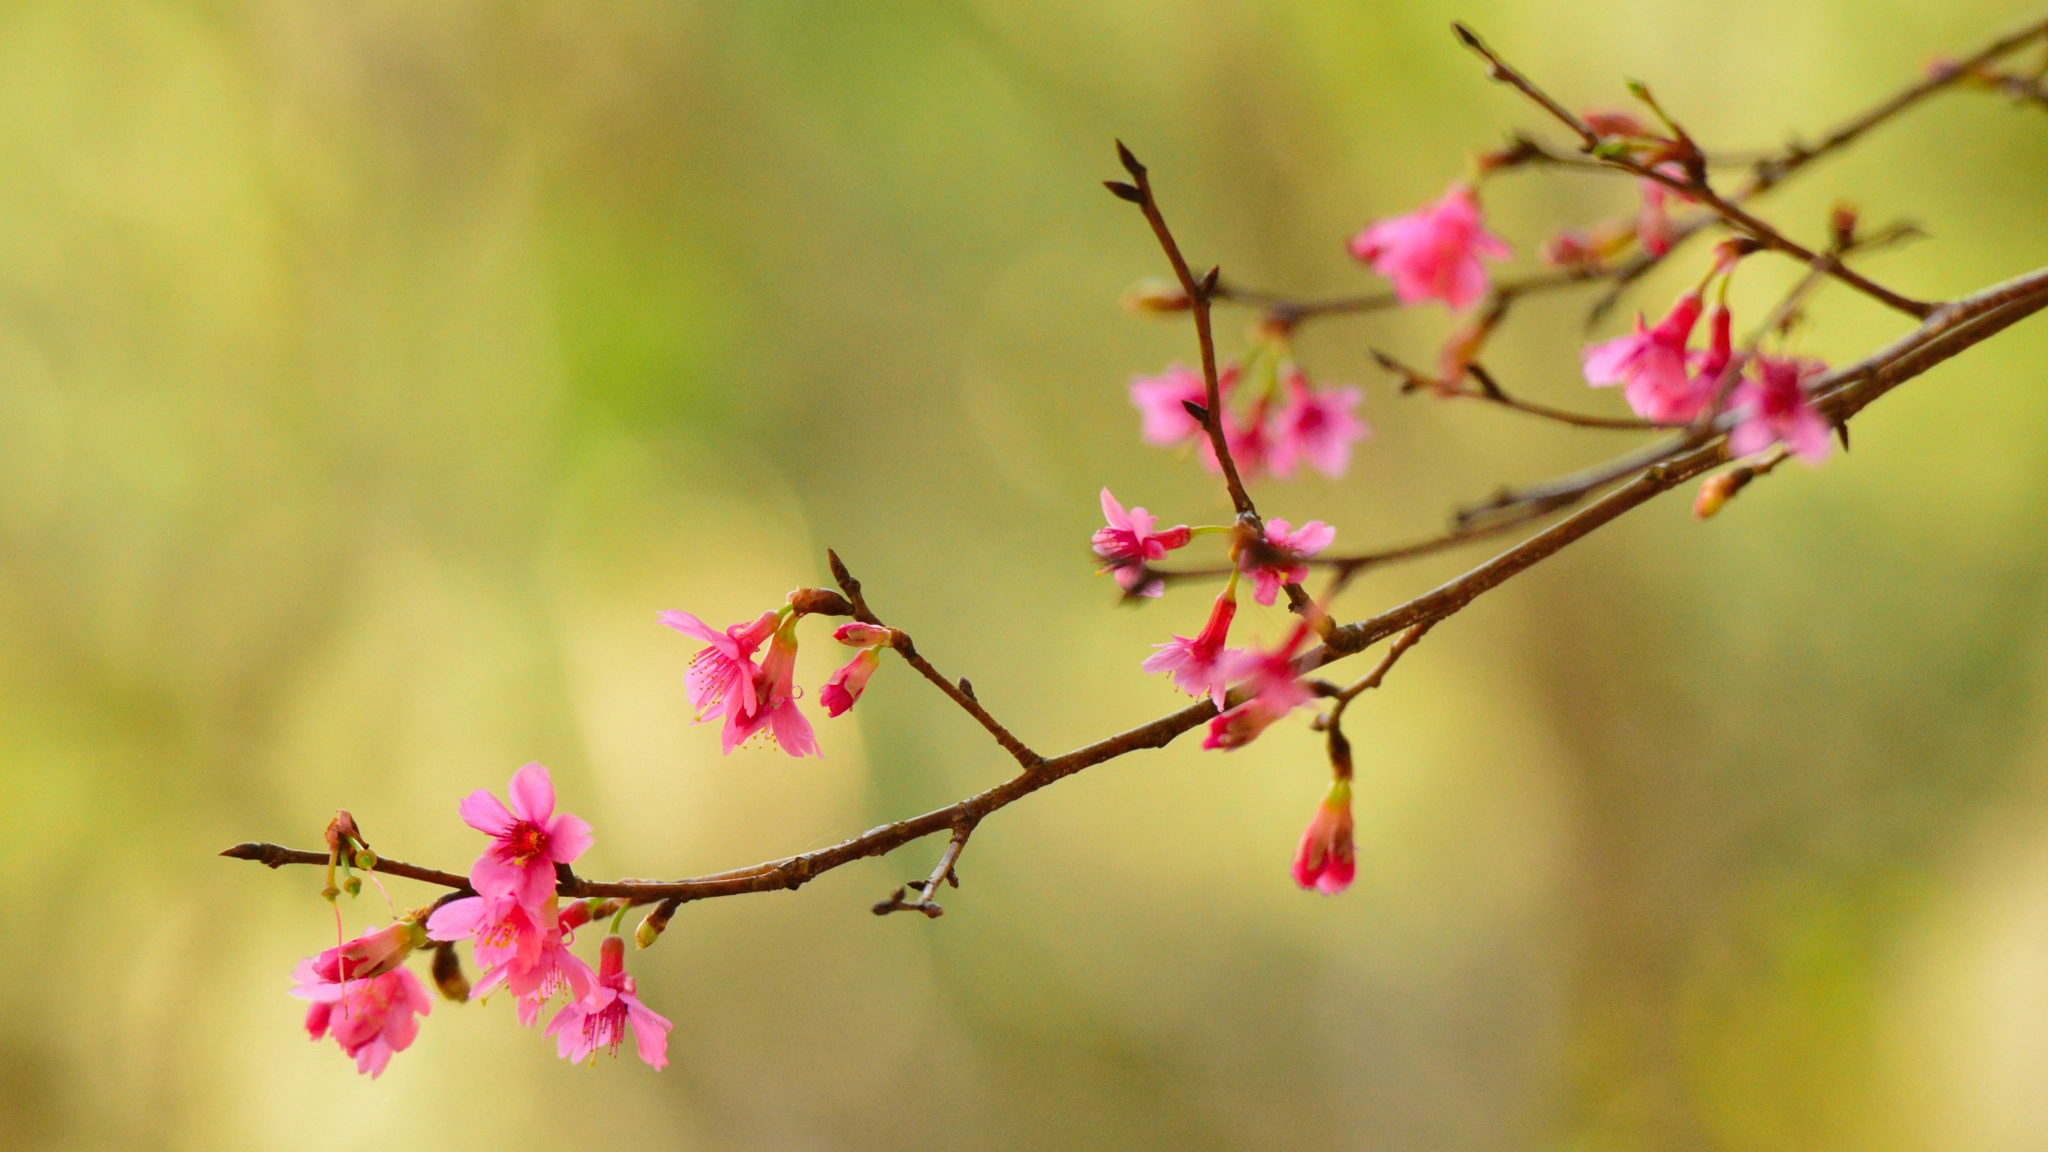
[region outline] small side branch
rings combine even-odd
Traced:
[[[1031,749],[992,716],[973,694],[969,682],[963,678],[957,684],[949,680],[918,652],[912,639],[900,630],[891,628],[894,638],[891,645],[904,660],[989,732],[1004,749],[1026,769],[1035,768],[1044,758]],[[828,549],[828,563],[835,578],[853,607],[855,617],[862,622],[879,627],[888,627],[872,612],[864,598],[861,586],[834,551]]]
[[[964,819],[955,826],[947,846],[929,877],[923,881],[913,881],[895,890],[890,898],[874,905],[872,910],[877,917],[899,911],[917,911],[929,918],[938,918],[944,911],[934,898],[941,883],[949,883],[957,889],[959,882],[955,867],[975,826],[972,819]],[[915,888],[919,894],[915,901],[906,899],[906,890]]]

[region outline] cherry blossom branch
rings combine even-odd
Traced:
[[[1487,61],[1489,78],[1509,85],[1531,99],[1581,139],[1581,148],[1616,169],[1659,184],[1698,201],[1720,216],[1727,225],[1767,248],[1810,264],[1818,258],[1815,252],[1798,243],[1713,190],[1703,174],[1703,164],[1688,169],[1683,176],[1672,176],[1659,165],[1646,165],[1625,152],[1603,149],[1603,137],[1507,62],[1464,24],[1454,22],[1452,28],[1462,43]],[[1840,264],[1831,265],[1829,273],[1859,291],[1899,311],[1923,320],[1935,310],[1934,304],[1905,297]]]
[[[1116,144],[1120,161],[1136,184],[1107,181],[1104,186],[1121,199],[1138,205],[1164,252],[1191,306],[1199,347],[1206,401],[1200,418],[1222,472],[1237,515],[1257,519],[1256,508],[1243,483],[1225,436],[1218,368],[1211,323],[1211,301],[1220,273],[1214,266],[1199,282],[1189,267],[1158,206],[1146,169],[1120,140]]]
[[[956,837],[925,887],[923,899],[952,871],[968,831],[989,815],[1068,776],[1136,751],[1161,747],[1218,714],[1214,703],[1204,700],[1134,728],[1034,764],[1001,783],[951,805],[873,829],[832,846],[731,871],[681,880],[593,882],[559,867],[558,893],[566,898],[617,897],[634,904],[688,901],[800,887],[823,872],[884,853],[945,830]],[[1296,659],[1303,675],[1395,635],[1443,621],[1491,590],[1658,495],[1727,461],[1724,432],[1698,445],[1683,440],[1657,448],[1660,454],[1617,488],[1569,516],[1433,590],[1372,617],[1331,629],[1323,644]],[[1830,421],[1843,424],[1890,390],[2048,306],[2048,268],[2043,268],[1944,305],[1911,333],[1860,362],[1828,373],[1813,386],[1814,404]],[[326,865],[329,854],[251,842],[228,849],[223,855],[278,867],[288,864]],[[379,856],[374,870],[466,892],[468,878]],[[858,612],[864,612],[856,584],[846,592]],[[1416,630],[1401,651],[1422,638]],[[1385,666],[1399,657],[1390,649]]]

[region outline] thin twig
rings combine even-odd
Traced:
[[[890,628],[893,635],[891,647],[910,665],[979,723],[1027,770],[1044,760],[991,715],[975,697],[962,687],[949,680],[918,652],[912,639],[899,629]],[[834,551],[828,549],[828,563],[836,581],[852,605],[856,619],[878,627],[888,627],[870,609],[864,597],[861,585]]]

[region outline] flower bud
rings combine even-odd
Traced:
[[[1838,202],[1831,210],[1829,220],[1830,235],[1833,248],[1839,251],[1847,250],[1855,244],[1858,221],[1858,211],[1854,205],[1846,202]]]
[[[1642,137],[1651,135],[1650,129],[1630,112],[1606,109],[1594,109],[1582,113],[1582,121],[1596,134],[1607,136]]]
[[[1122,298],[1123,308],[1132,313],[1170,314],[1188,310],[1192,303],[1180,284],[1157,278],[1148,278],[1139,281],[1126,290]]]
[[[844,645],[862,648],[882,646],[893,644],[895,634],[893,629],[860,622],[854,622],[839,626],[834,633],[834,638]]]
[[[831,590],[814,588],[801,588],[791,592],[787,599],[798,615],[819,614],[834,616],[852,615],[852,605],[839,593]]]
[[[1744,487],[1755,477],[1750,468],[1738,468],[1706,478],[1702,483],[1693,510],[1696,519],[1704,521],[1714,516]]]
[[[445,999],[459,1003],[466,1002],[470,994],[470,985],[463,971],[459,957],[452,942],[442,942],[435,947],[431,970],[432,977],[437,988]]]
[[[662,901],[641,922],[636,929],[635,936],[636,947],[640,949],[651,947],[665,929],[674,912],[679,905],[678,901],[671,899]]]

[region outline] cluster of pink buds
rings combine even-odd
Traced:
[[[568,1000],[546,1027],[565,1057],[579,1060],[603,1046],[616,1053],[627,1021],[635,1031],[639,1055],[655,1069],[665,1066],[669,1021],[638,1003],[630,977],[623,976],[622,942],[615,932],[603,941],[598,973],[569,950],[577,928],[593,919],[594,901],[575,901],[563,908],[557,896],[557,866],[570,864],[592,845],[591,826],[574,815],[555,812],[556,796],[546,767],[529,763],[513,775],[508,790],[510,808],[485,789],[474,792],[458,805],[461,818],[492,841],[470,868],[472,894],[448,899],[299,963],[293,995],[312,1002],[304,1023],[315,1041],[331,1034],[364,1074],[379,1076],[393,1054],[410,1046],[432,1004],[422,984],[403,963],[414,950],[436,941],[435,981],[451,999],[467,999],[472,993],[448,947],[468,939],[476,963],[485,970],[473,993],[484,998],[503,986],[515,1000],[521,1024],[533,1027],[544,1004],[559,996]]]
[[[1354,414],[1363,397],[1359,388],[1314,389],[1299,366],[1268,341],[1245,366],[1227,365],[1219,375],[1219,393],[1224,406],[1221,416],[1226,445],[1241,475],[1248,479],[1263,475],[1289,480],[1303,463],[1335,479],[1348,471],[1352,445],[1370,434],[1369,426]],[[1202,375],[1176,363],[1157,377],[1135,377],[1130,386],[1131,401],[1141,414],[1141,437],[1149,444],[1168,448],[1198,442],[1203,463],[1212,472],[1221,470],[1198,413],[1206,411],[1206,390]]]

